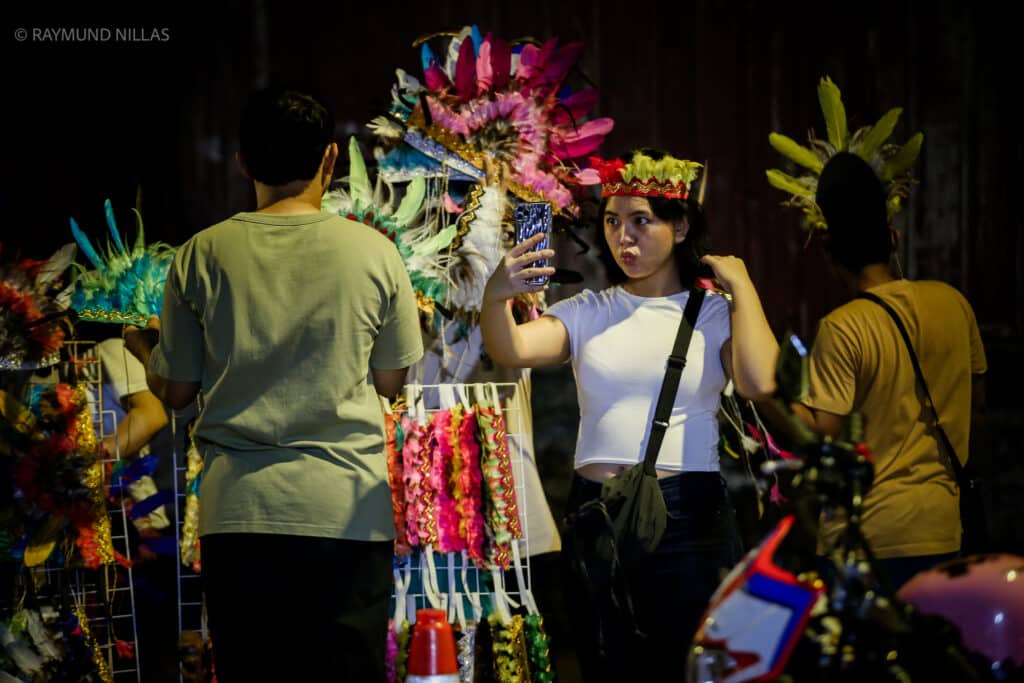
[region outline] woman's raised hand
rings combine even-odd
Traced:
[[[709,266],[713,272],[715,278],[725,291],[734,294],[736,289],[752,283],[743,260],[734,256],[705,255],[701,258],[701,262]]]
[[[548,235],[542,233],[533,236],[511,248],[505,255],[488,281],[484,294],[484,303],[490,303],[507,300],[520,293],[541,291],[547,288],[546,284],[536,285],[526,282],[534,278],[554,275],[555,267],[533,267],[534,262],[543,259],[552,259],[556,252],[552,249],[530,251]]]

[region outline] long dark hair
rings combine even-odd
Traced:
[[[706,218],[703,209],[692,195],[686,199],[670,199],[662,197],[646,197],[653,214],[659,219],[673,223],[686,219],[689,227],[685,239],[674,246],[674,254],[680,278],[680,284],[685,289],[690,287],[703,270],[700,260],[710,249]],[[621,284],[628,281],[628,277],[616,262],[604,234],[604,214],[609,198],[603,198],[600,205],[599,222],[601,233],[600,246],[600,257],[610,284]],[[624,162],[629,163],[637,152],[642,153],[657,161],[667,155],[665,151],[653,148],[637,148],[620,157]]]

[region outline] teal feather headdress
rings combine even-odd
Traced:
[[[804,213],[804,225],[811,230],[826,230],[827,226],[823,215],[815,200],[819,175],[831,156],[844,151],[857,155],[871,166],[881,181],[887,193],[887,212],[890,219],[900,212],[913,184],[911,168],[919,154],[924,135],[918,131],[904,146],[886,142],[894,131],[902,111],[901,107],[890,109],[875,125],[861,128],[851,134],[848,129],[845,110],[838,87],[826,76],[819,82],[818,95],[826,125],[827,140],[817,139],[811,131],[808,148],[785,136],[774,132],[769,135],[770,145],[801,168],[799,176],[791,176],[778,169],[770,169],[766,173],[770,185],[792,195],[787,204],[801,208]]]
[[[138,232],[134,247],[127,248],[117,227],[111,203],[108,199],[104,204],[106,219],[110,234],[105,251],[101,253],[93,245],[74,219],[70,218],[71,230],[75,240],[93,268],[89,270],[80,265],[72,293],[71,306],[82,320],[140,325],[144,325],[151,315],[159,315],[161,309],[166,275],[174,255],[174,248],[160,241],[146,246],[141,215],[135,210]]]

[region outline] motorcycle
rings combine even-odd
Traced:
[[[688,655],[688,683],[741,683],[749,681],[785,681],[802,682],[1024,681],[1024,558],[1010,555],[973,556],[952,561],[916,576],[896,595],[881,572],[860,527],[861,506],[874,475],[870,452],[857,440],[857,420],[852,420],[852,439],[834,440],[811,434],[786,406],[804,397],[807,384],[807,353],[795,335],[784,344],[777,373],[780,395],[774,404],[785,436],[797,458],[764,462],[762,472],[778,476],[785,487],[786,514],[726,577],[712,597]],[[825,558],[816,554],[820,513],[846,515],[847,527]]]

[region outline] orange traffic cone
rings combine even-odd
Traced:
[[[445,610],[435,609],[419,609],[416,614],[416,622],[413,627],[409,653],[407,683],[459,683],[458,667],[452,627],[447,623]]]

